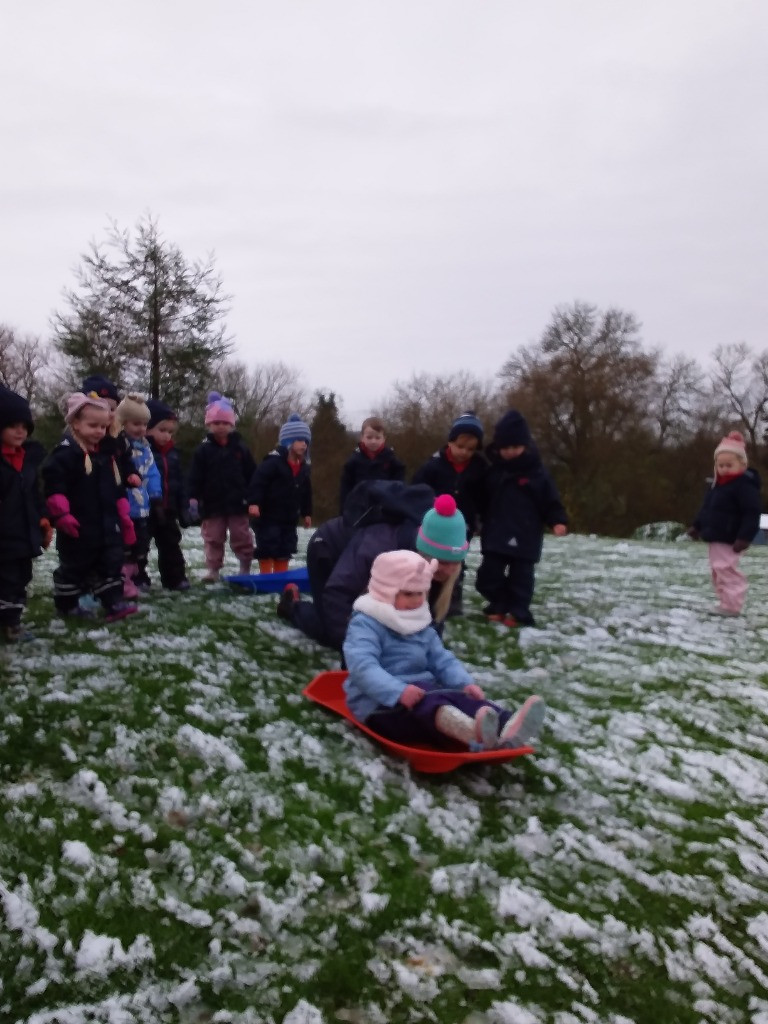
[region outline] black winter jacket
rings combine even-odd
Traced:
[[[42,474],[45,499],[60,493],[68,499],[71,513],[80,523],[79,538],[72,538],[57,530],[56,549],[65,553],[83,546],[123,545],[116,505],[119,498],[126,497],[125,486],[117,482],[116,463],[113,446],[108,445],[106,453],[100,448],[89,455],[91,473],[86,473],[86,455],[78,443],[66,433],[62,440],[43,463]]]
[[[342,511],[347,497],[352,489],[358,484],[364,481],[381,480],[391,480],[402,481],[405,477],[405,466],[395,454],[391,447],[385,446],[371,458],[358,446],[345,463],[342,469],[340,485],[340,510]]]
[[[161,477],[163,497],[162,506],[164,510],[177,518],[184,525],[188,525],[188,501],[186,493],[186,489],[179,450],[174,445],[172,441],[164,451],[151,435],[148,439]]]
[[[237,432],[229,433],[226,445],[221,445],[209,434],[193,453],[188,482],[189,497],[198,500],[200,517],[204,519],[212,517],[247,514],[248,498],[248,487],[256,465],[250,451]]]
[[[266,525],[276,525],[295,526],[299,517],[312,516],[312,494],[309,464],[305,460],[295,476],[288,462],[288,447],[279,445],[269,453],[255,470],[250,482],[248,503],[258,505],[260,510],[260,522]]]
[[[481,453],[474,453],[463,471],[458,472],[446,455],[446,447],[432,455],[414,474],[412,483],[426,483],[433,489],[436,495],[445,494],[452,495],[467,524],[467,536],[469,540],[479,529],[479,514],[483,498],[483,483],[489,467],[487,461]]]
[[[733,544],[737,539],[752,542],[759,528],[761,504],[759,475],[751,468],[744,473],[729,481],[709,488],[693,525],[698,530],[702,540],[712,543]]]
[[[41,534],[39,522],[45,514],[39,484],[38,471],[45,457],[45,449],[37,441],[25,441],[22,447],[25,453],[21,471],[17,470],[4,458],[0,455],[0,560],[11,560],[37,557],[41,552]]]
[[[484,481],[481,513],[482,523],[482,551],[516,559],[536,562],[541,558],[544,528],[569,522],[553,480],[542,464],[537,450],[531,444],[517,459],[503,460],[492,445],[487,450],[491,464]]]

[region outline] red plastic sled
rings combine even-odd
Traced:
[[[460,746],[453,750],[439,750],[433,747],[417,747],[405,746],[380,736],[354,717],[347,706],[342,685],[348,674],[344,671],[329,671],[318,674],[303,690],[303,696],[341,715],[395,756],[406,759],[414,770],[426,773],[441,773],[450,771],[465,764],[508,761],[520,756],[533,753],[533,748],[526,746],[511,750],[502,750],[471,752]]]

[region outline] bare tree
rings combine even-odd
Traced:
[[[706,416],[705,410],[710,408],[705,377],[702,369],[696,360],[677,355],[670,361],[660,364],[657,369],[656,382],[652,390],[649,413],[654,425],[659,447],[684,443],[699,431]]]
[[[756,456],[768,413],[768,351],[755,354],[745,342],[719,346],[715,351],[713,357],[714,364],[711,376],[713,401],[722,403],[724,415],[736,423],[746,437],[751,456]]]
[[[22,395],[33,405],[42,397],[48,382],[47,370],[50,363],[50,353],[48,347],[39,336],[27,333],[23,334],[17,333],[15,329],[7,325],[0,324],[0,384]]]

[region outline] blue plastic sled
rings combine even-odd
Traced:
[[[233,575],[222,577],[225,581],[236,587],[250,592],[267,593],[280,593],[288,583],[295,583],[301,592],[310,592],[307,567],[301,567],[283,572],[268,574],[261,574]]]
[[[343,689],[343,683],[349,673],[342,671],[322,672],[314,678],[302,692],[309,699],[341,715],[395,756],[406,759],[414,770],[426,773],[444,773],[466,764],[509,761],[522,755],[534,753],[533,747],[525,746],[511,750],[499,750],[472,752],[458,745],[454,751],[425,746],[413,747],[400,744],[380,736],[354,717],[347,706]]]

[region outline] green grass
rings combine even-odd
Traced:
[[[537,585],[537,629],[513,633],[485,622],[469,585],[467,616],[450,622],[446,638],[490,693],[511,705],[535,690],[548,700],[548,725],[537,757],[438,776],[415,775],[341,720],[301,698],[302,687],[335,660],[274,617],[274,599],[197,586],[186,595],[150,594],[143,614],[108,628],[52,621],[48,589],[52,555],[38,566],[27,619],[40,640],[17,649],[1,648],[0,869],[5,926],[0,932],[0,1019],[27,1024],[115,1023],[308,1024],[324,1021],[462,1024],[700,1024],[761,1024],[768,1019],[768,811],[768,636],[766,551],[751,551],[744,562],[752,583],[746,616],[736,621],[712,620],[704,548],[687,544],[629,543],[576,537],[547,545]],[[118,956],[83,961],[88,933],[119,941]],[[202,567],[199,537],[188,536],[191,566]]]

